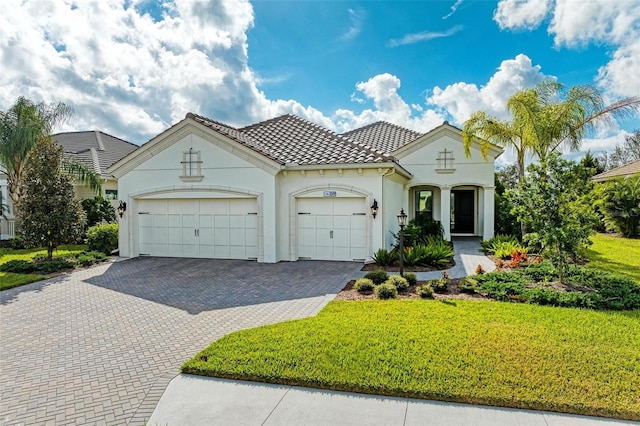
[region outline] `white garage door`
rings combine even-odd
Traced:
[[[327,260],[363,260],[367,257],[366,250],[366,210],[364,198],[298,198],[297,203],[297,220],[298,257],[303,258]]]
[[[234,259],[258,258],[258,240],[257,203],[256,199],[153,199],[139,201],[139,247],[140,255],[180,257],[190,257]]]

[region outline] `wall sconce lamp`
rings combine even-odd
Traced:
[[[376,200],[374,199],[373,203],[371,206],[371,214],[374,219],[376,218],[378,211],[378,204]]]
[[[119,204],[117,210],[120,217],[121,218],[122,218],[126,210],[126,202],[124,202],[121,200],[120,199]]]

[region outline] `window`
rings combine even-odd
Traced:
[[[117,190],[105,190],[105,199],[112,201],[113,200],[117,200],[118,198],[118,194]]]
[[[436,171],[439,173],[452,173],[455,171],[454,167],[454,162],[453,151],[445,149],[444,151],[440,151],[437,159],[438,165]]]
[[[432,218],[433,216],[433,190],[415,190],[415,204],[414,202],[415,209],[415,218],[422,215],[426,215],[427,217]]]
[[[181,162],[183,171],[181,178],[184,181],[201,181],[203,177],[201,173],[201,164],[202,164],[200,151],[196,151],[191,148],[190,147],[189,151],[184,151]]]

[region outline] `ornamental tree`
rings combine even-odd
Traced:
[[[526,222],[528,231],[523,238],[528,244],[541,249],[543,255],[550,258],[562,283],[569,260],[578,258],[578,254],[581,249],[591,244],[589,238],[598,222],[598,217],[593,206],[593,184],[589,170],[575,163],[562,159],[558,153],[551,153],[539,164],[530,164],[524,181],[518,190],[511,193],[515,212],[519,220]]]
[[[34,247],[43,246],[47,248],[47,259],[51,261],[54,248],[60,245],[78,240],[82,235],[86,218],[79,202],[74,195],[73,178],[63,172],[63,149],[48,138],[42,138],[33,150],[29,154],[29,161],[21,183],[21,192],[23,196],[21,202],[22,225],[21,234],[27,245]]]
[[[626,237],[638,237],[640,234],[640,175],[613,180],[599,185],[599,192],[602,198],[601,209],[604,214],[606,223]]]

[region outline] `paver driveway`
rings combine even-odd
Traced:
[[[361,267],[355,263],[306,261],[274,264],[260,264],[250,261],[140,258],[100,266],[42,282],[0,292],[0,425],[29,424],[126,424],[139,425],[150,416],[167,384],[177,373],[181,363],[214,340],[232,331],[315,314]]]

